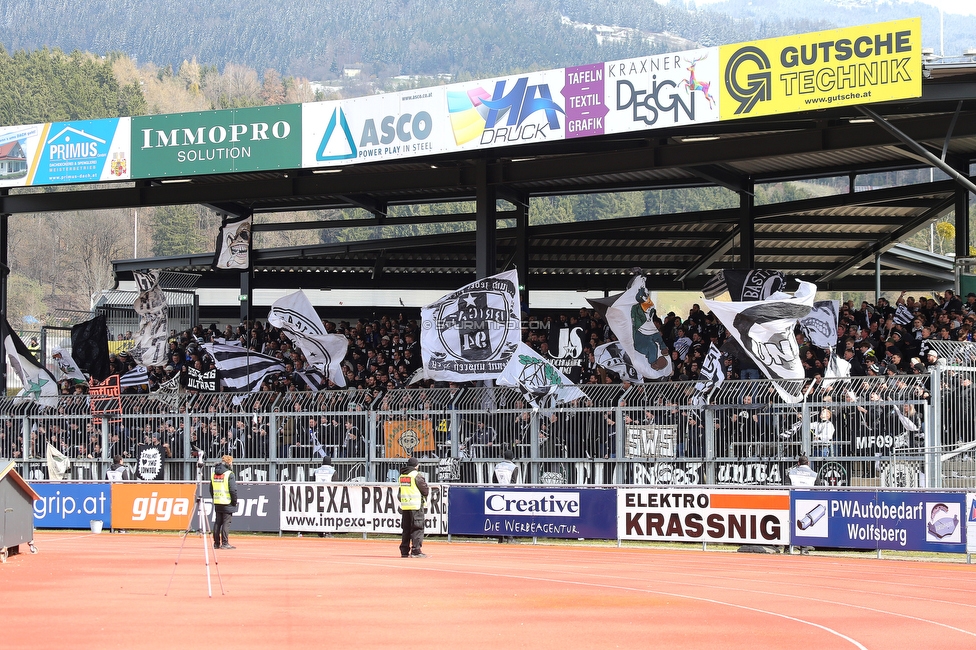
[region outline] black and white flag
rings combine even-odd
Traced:
[[[109,359],[107,318],[105,314],[100,314],[94,318],[72,326],[71,331],[71,345],[73,356],[81,371],[86,372],[97,381],[104,381],[109,375]]]
[[[718,272],[712,276],[702,289],[703,294],[706,300],[713,300],[727,292],[733,302],[765,300],[771,294],[781,291],[785,288],[785,279],[782,272],[761,269],[745,270],[726,269]]]
[[[311,392],[317,392],[328,388],[328,378],[316,368],[312,367],[308,367],[300,371],[295,371],[295,375],[301,379]]]
[[[252,216],[240,217],[225,216],[216,241],[214,261],[212,265],[215,270],[246,270],[250,267],[251,259],[251,246]]]
[[[825,300],[823,301],[814,301],[812,309],[808,315],[800,319],[799,323],[801,330],[809,343],[820,348],[833,348],[837,342],[837,331],[839,316],[839,300]]]
[[[72,357],[70,351],[64,349],[59,346],[55,346],[52,351],[51,355],[62,377],[77,382],[84,383],[88,381],[79,369],[78,365]]]
[[[893,323],[904,326],[907,325],[913,321],[914,317],[912,313],[903,302],[897,305],[896,311],[893,317]]]
[[[657,317],[654,303],[645,285],[645,277],[637,275],[632,278],[627,289],[607,308],[605,318],[634,367],[642,377],[649,379],[669,378],[672,373],[672,365],[668,348],[654,321]]]
[[[265,376],[269,374],[284,371],[284,366],[281,360],[236,346],[208,343],[203,346],[214,360],[217,368],[220,372],[221,384],[231,392],[253,392],[258,391]]]
[[[632,383],[644,383],[643,378],[637,371],[627,352],[623,348],[618,341],[599,345],[594,351],[594,360],[598,365],[619,375],[621,381],[628,381]]]
[[[712,343],[707,354],[703,360],[699,378],[695,385],[695,392],[691,400],[693,406],[703,406],[708,403],[710,394],[721,385],[725,378],[724,371],[721,362],[721,353],[718,347]]]
[[[513,270],[476,281],[459,289],[424,307],[421,312],[422,318],[421,349],[426,376],[437,381],[465,381],[497,378],[516,351],[521,340],[521,317],[517,272]]]
[[[134,344],[129,351],[130,355],[139,363],[146,366],[161,366],[167,363],[168,319],[168,307],[166,298],[159,284],[159,270],[155,269],[145,273],[139,272],[132,272],[140,293],[134,302],[134,309],[140,317],[140,328],[133,336]]]
[[[121,376],[119,381],[121,389],[132,388],[136,388],[142,386],[146,386],[148,390],[149,378],[147,368],[143,365],[138,365]]]
[[[783,293],[772,293],[766,300],[735,302],[705,300],[706,307],[715,314],[726,327],[733,338],[770,380],[804,380],[804,369],[801,362],[794,329],[798,321],[808,315],[812,308],[817,286],[807,282],[799,281],[799,288],[793,296]],[[774,382],[777,391],[788,403],[802,400],[802,390],[792,391],[778,382]]]
[[[51,372],[39,363],[36,358],[29,350],[8,322],[4,321],[6,336],[4,342],[4,348],[12,369],[20,379],[22,388],[17,397],[26,397],[45,407],[53,408],[57,406],[59,391],[57,382]]]
[[[345,379],[341,365],[347,353],[348,341],[345,336],[328,333],[321,320],[305,293],[301,290],[274,301],[268,316],[268,324],[284,330],[305,356],[310,365],[318,369],[338,386],[345,386]]]
[[[539,354],[522,342],[497,380],[498,385],[515,387],[531,405],[537,408],[580,399],[585,399],[586,395],[561,372]]]
[[[218,388],[218,372],[215,367],[205,372],[189,366],[187,369],[187,389],[205,392],[217,392]]]

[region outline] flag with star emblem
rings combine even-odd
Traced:
[[[4,347],[12,369],[19,377],[22,383],[23,388],[17,397],[26,397],[45,407],[53,408],[57,406],[59,392],[57,382],[51,372],[39,363],[10,325],[4,320],[5,329]]]

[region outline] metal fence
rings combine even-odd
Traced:
[[[26,476],[43,479],[47,474],[46,451],[48,443],[71,458],[71,478],[100,480],[116,452],[136,465],[138,444],[162,447],[166,479],[193,477],[193,449],[202,449],[208,458],[232,454],[242,480],[307,480],[325,455],[333,459],[338,480],[386,480],[394,477],[407,454],[421,456],[437,480],[488,483],[504,449],[512,449],[526,482],[564,484],[783,484],[799,453],[807,452],[824,485],[963,488],[976,486],[976,429],[973,406],[976,366],[934,366],[927,375],[866,377],[805,383],[802,403],[785,403],[770,380],[726,381],[702,404],[697,403],[694,382],[583,386],[586,398],[551,409],[531,409],[516,390],[505,388],[414,389],[392,390],[375,400],[364,391],[348,390],[313,393],[196,394],[123,396],[120,416],[95,423],[86,395],[65,396],[53,412],[38,413],[31,403],[9,397],[0,404],[0,457],[16,458]]]

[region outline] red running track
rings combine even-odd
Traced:
[[[13,556],[0,569],[0,648],[305,648],[312,647],[403,648],[707,648],[711,649],[800,648],[937,649],[976,648],[976,565],[840,557],[765,555],[683,550],[426,542],[427,559],[400,559],[396,540],[234,536],[235,551],[219,551],[216,566],[211,558],[213,598],[208,597],[203,543],[198,534],[189,536],[176,564],[182,538],[176,535],[37,532],[38,554]]]

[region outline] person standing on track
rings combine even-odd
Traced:
[[[429,492],[429,488],[424,477],[418,472],[419,460],[415,457],[410,457],[401,471],[399,477],[399,496],[402,515],[401,523],[402,531],[400,547],[401,557],[424,558],[428,557],[422,550],[424,531],[424,510]]]
[[[229,455],[224,455],[214,468],[214,472],[210,484],[210,491],[214,506],[215,520],[213,531],[215,549],[231,550],[236,548],[230,544],[228,535],[233,513],[237,510],[238,500],[236,479],[232,469],[233,457]]]

